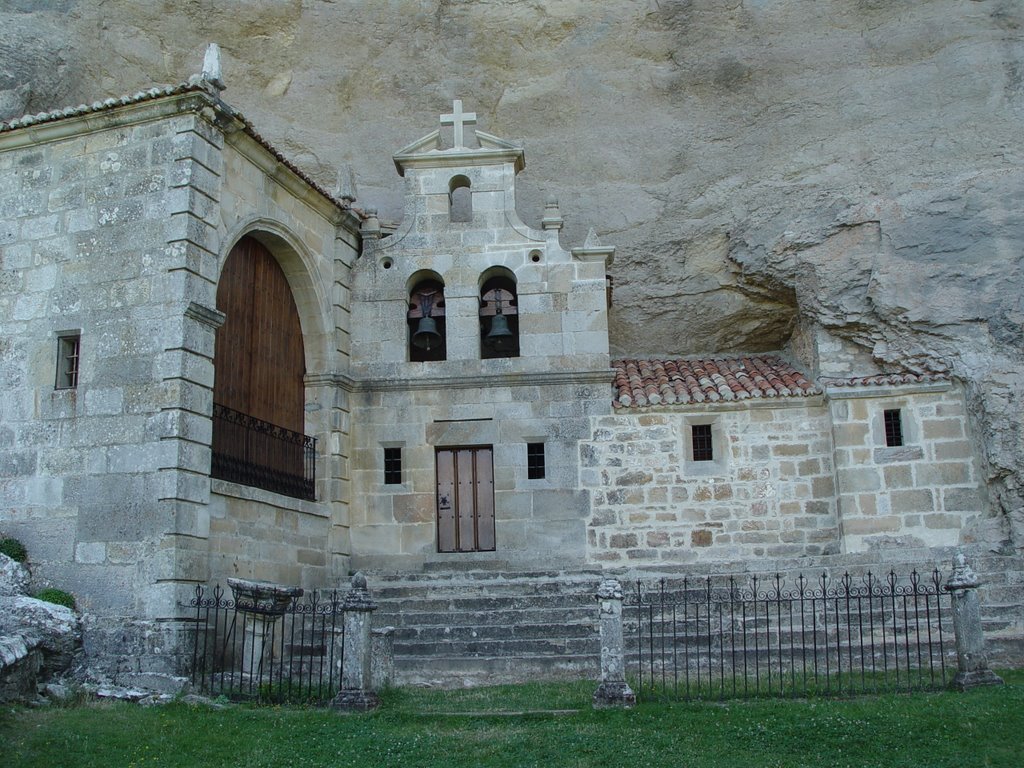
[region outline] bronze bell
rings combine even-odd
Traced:
[[[507,319],[504,315],[499,313],[494,316],[491,323],[490,329],[485,338],[487,344],[497,351],[504,351],[511,347],[514,337],[509,327]]]
[[[412,337],[412,344],[418,348],[429,351],[439,346],[443,340],[441,334],[438,332],[436,322],[432,317],[427,316],[420,319],[417,329]]]

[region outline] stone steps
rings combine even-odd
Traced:
[[[397,684],[462,685],[493,684],[544,678],[597,678],[599,658],[598,615],[595,593],[605,574],[597,568],[562,571],[511,572],[497,568],[475,569],[464,567],[448,571],[433,569],[416,573],[366,573],[372,593],[380,607],[374,617],[374,627],[394,626],[395,671]],[[981,580],[982,614],[986,632],[992,636],[994,656],[1016,664],[1024,655],[1022,592],[1024,588],[1024,558],[981,554],[971,560]],[[951,553],[909,551],[900,553],[845,555],[766,563],[756,571],[766,589],[776,571],[786,576],[786,588],[791,589],[799,572],[812,582],[826,569],[836,579],[848,570],[858,580],[869,570],[883,581],[891,568],[897,572],[900,586],[909,584],[909,572],[916,566],[924,586],[930,586],[932,563],[941,566],[943,579],[949,578]],[[710,572],[717,587],[731,573],[746,587],[750,563],[722,563],[699,569],[694,566],[647,568],[614,574],[623,584],[627,605],[635,595],[635,579],[640,578],[649,589],[665,578],[669,588],[678,588],[684,575],[699,581]],[[632,647],[636,629],[635,613],[629,607],[624,620],[628,647]],[[946,640],[949,652],[954,648],[951,627]],[[751,628],[759,624],[757,617],[747,617]],[[943,626],[952,618],[943,611]]]
[[[553,677],[596,678],[599,658],[598,617],[595,593],[602,577],[599,571],[556,572],[458,571],[448,573],[430,572],[411,574],[367,574],[370,590],[379,607],[374,617],[374,626],[394,626],[395,679],[398,684],[442,685],[495,684]]]

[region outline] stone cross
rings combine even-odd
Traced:
[[[454,129],[454,148],[465,148],[464,139],[464,125],[476,125],[476,116],[475,112],[464,113],[462,110],[462,101],[458,99],[453,101],[453,112],[450,114],[443,114],[440,118],[442,126],[447,125],[452,125]]]

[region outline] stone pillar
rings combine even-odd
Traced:
[[[371,687],[373,691],[378,692],[392,685],[394,677],[394,638],[395,628],[391,626],[372,630],[371,635]]]
[[[636,702],[635,694],[625,680],[624,639],[622,616],[623,591],[620,583],[614,579],[606,579],[601,584],[596,595],[600,609],[601,683],[593,695],[593,708],[628,707],[634,706]]]
[[[343,605],[344,615],[344,655],[342,669],[342,688],[331,704],[334,708],[345,711],[366,711],[376,708],[381,701],[371,687],[371,615],[378,605],[371,599],[364,574],[356,573],[352,578],[350,591],[346,595]]]
[[[958,671],[952,685],[962,691],[978,686],[1003,684],[1003,680],[988,668],[987,654],[984,647],[984,637],[981,623],[979,598],[977,592],[980,582],[968,563],[962,551],[957,551],[953,561],[953,572],[945,587],[951,594],[953,619],[958,665]]]
[[[237,611],[243,614],[244,622],[243,654],[241,668],[243,675],[261,675],[264,661],[269,661],[274,649],[266,647],[267,639],[274,637],[274,626],[294,599],[303,595],[303,589],[295,587],[286,587],[266,582],[229,578],[228,583],[232,590]]]

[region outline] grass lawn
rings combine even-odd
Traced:
[[[118,703],[34,710],[4,708],[0,713],[0,764],[6,768],[100,766],[115,768],[155,766],[363,766],[444,766],[624,766],[689,768],[714,767],[806,766],[837,768],[844,766],[1013,767],[1024,766],[1024,671],[1005,673],[1006,686],[969,692],[874,696],[851,699],[769,700],[712,704],[645,704],[632,711],[592,711],[588,702],[594,683],[546,684],[453,691],[396,690],[386,693],[383,708],[374,714],[342,716],[331,711],[286,707],[233,706],[222,710],[180,703],[148,708]],[[552,714],[537,709],[577,711]]]

